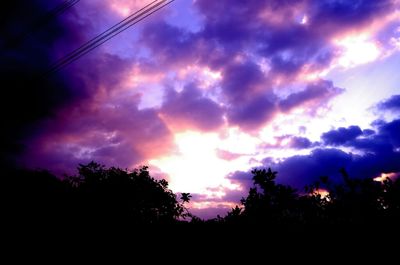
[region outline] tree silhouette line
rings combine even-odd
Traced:
[[[256,169],[252,170],[253,187],[249,190],[248,196],[240,201],[243,207],[237,206],[228,212],[227,216],[223,218],[219,217],[208,221],[216,223],[230,223],[253,224],[280,225],[349,225],[397,224],[400,219],[400,180],[387,178],[381,181],[376,181],[370,178],[364,179],[352,179],[343,167],[339,170],[344,181],[337,185],[326,176],[322,176],[319,181],[305,187],[302,193],[289,186],[276,183],[277,172],[267,169]]]
[[[246,197],[241,199],[241,205],[232,209],[223,217],[219,216],[209,220],[203,220],[191,214],[185,205],[193,197],[188,193],[174,194],[168,187],[168,183],[165,179],[158,180],[151,177],[148,168],[144,166],[131,171],[113,167],[109,168],[94,162],[84,165],[79,165],[77,175],[58,178],[47,171],[20,170],[9,172],[7,178],[3,178],[2,193],[5,197],[5,212],[9,217],[20,220],[46,222],[68,222],[85,225],[93,223],[114,224],[260,224],[270,227],[274,225],[367,224],[394,224],[400,220],[400,180],[388,178],[382,181],[375,181],[371,179],[352,179],[344,169],[339,169],[344,180],[338,184],[325,177],[299,191],[290,186],[276,183],[277,173],[269,169],[255,169],[251,171],[253,184]]]

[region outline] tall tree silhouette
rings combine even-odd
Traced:
[[[246,221],[251,222],[281,223],[290,222],[296,212],[297,200],[297,195],[296,190],[288,186],[274,183],[278,172],[273,172],[270,168],[268,170],[264,169],[256,169],[252,170],[254,187],[250,188],[247,198],[243,198],[241,201],[244,206],[242,214],[246,220]],[[235,208],[232,212],[232,214],[239,211]]]

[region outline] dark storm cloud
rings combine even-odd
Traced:
[[[343,180],[339,169],[345,168],[352,178],[371,178],[379,176],[382,173],[400,172],[400,153],[398,149],[400,146],[400,120],[394,120],[389,122],[380,121],[376,134],[365,135],[361,138],[356,138],[362,135],[362,132],[358,126],[351,126],[348,128],[341,128],[338,130],[330,131],[329,136],[335,135],[327,139],[332,140],[338,148],[329,148],[320,146],[307,155],[297,155],[289,157],[280,162],[273,162],[273,159],[268,157],[264,159],[263,164],[266,167],[270,167],[279,172],[277,182],[288,184],[302,190],[304,186],[319,180],[320,176],[329,176],[332,181],[337,183]],[[235,172],[229,176],[229,179],[240,184],[247,189],[252,182],[250,172]],[[352,147],[361,152],[361,154],[356,154],[338,149],[342,146]]]
[[[372,133],[372,130],[362,131],[359,126],[351,126],[347,128],[343,128],[343,127],[324,133],[321,137],[326,145],[345,146],[355,147],[357,149],[377,153],[391,152],[395,148],[400,147],[400,120],[394,120],[390,122],[379,121],[377,127],[378,133]]]
[[[363,135],[366,136],[370,136],[376,133],[375,132],[375,131],[371,129],[364,129],[363,131]]]
[[[321,137],[325,144],[330,145],[341,145],[345,144],[345,143],[355,139],[359,136],[361,136],[363,133],[359,126],[351,126],[347,128],[341,127],[335,130],[333,130],[323,133]]]
[[[394,95],[378,104],[378,108],[382,110],[400,111],[400,95]]]
[[[315,149],[308,155],[300,155],[289,157],[282,162],[274,165],[265,165],[270,166],[275,170],[279,172],[278,182],[286,183],[294,186],[300,189],[306,185],[318,180],[320,176],[328,176],[332,177],[337,181],[340,176],[339,170],[343,167],[346,168],[350,165],[353,159],[352,155],[338,149]]]
[[[347,146],[355,148],[363,153],[358,155],[346,152],[339,149],[320,148],[313,151],[308,155],[301,155],[288,158],[282,162],[272,166],[280,172],[281,180],[290,184],[292,182],[299,186],[307,184],[318,179],[319,176],[325,175],[333,177],[334,180],[339,181],[340,179],[339,169],[343,167],[347,169],[351,176],[360,178],[375,177],[383,173],[400,172],[400,153],[397,149],[400,145],[400,120],[393,120],[395,121],[381,123],[377,133],[359,138],[363,134],[358,126],[351,126],[347,128],[340,128],[323,134],[324,143],[330,143],[338,146]]]
[[[400,147],[400,119],[397,119],[382,125],[379,129],[379,130],[381,137],[387,138],[393,146],[398,147]]]
[[[392,151],[378,154],[370,153],[363,155],[356,155],[345,152],[339,149],[315,149],[308,155],[298,155],[290,157],[279,163],[272,163],[268,162],[263,165],[266,167],[270,167],[278,172],[277,182],[281,183],[288,184],[301,190],[307,185],[319,180],[321,176],[328,176],[334,183],[338,183],[342,181],[342,177],[340,171],[341,168],[345,168],[349,173],[352,178],[371,178],[379,176],[381,173],[400,172],[400,166],[398,162],[400,160],[400,153]],[[240,184],[247,189],[251,183],[252,176],[250,172],[240,172],[241,178],[232,177],[232,180]]]
[[[321,29],[340,30],[348,27],[361,26],[371,22],[371,20],[382,15],[395,8],[395,1],[391,0],[383,0],[381,1],[369,0],[347,1],[337,0],[332,1],[330,0],[324,0],[320,1],[312,1],[311,9],[312,13],[312,20],[316,25],[320,25]]]

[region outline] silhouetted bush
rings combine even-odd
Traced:
[[[88,165],[79,165],[77,176],[69,176],[61,180],[46,171],[20,171],[9,177],[7,185],[2,187],[7,195],[8,214],[19,220],[53,222],[59,221],[77,223],[87,226],[92,222],[111,223],[139,223],[143,224],[166,223],[175,223],[190,215],[182,203],[178,201],[176,195],[168,187],[168,182],[164,180],[157,180],[151,177],[146,166],[130,171],[112,167],[108,168],[91,161]],[[186,193],[185,202],[189,201],[190,195]]]
[[[203,220],[189,213],[183,204],[190,201],[191,194],[182,192],[179,202],[176,195],[169,189],[167,180],[157,180],[151,177],[146,166],[130,171],[114,167],[108,168],[94,162],[85,165],[79,165],[77,176],[70,176],[60,179],[46,171],[31,171],[23,170],[6,172],[7,177],[3,177],[1,193],[5,202],[4,212],[7,219],[25,222],[60,223],[67,223],[89,227],[95,224],[109,225],[154,224],[244,224],[259,224],[271,229],[277,225],[283,225],[386,224],[396,224],[400,219],[400,179],[387,179],[382,182],[378,182],[371,179],[352,179],[344,169],[339,170],[344,178],[341,184],[333,184],[328,177],[321,177],[319,181],[306,187],[303,193],[289,186],[276,183],[277,172],[267,169],[255,169],[251,172],[253,176],[253,184],[247,196],[241,200],[241,206],[237,206],[227,213],[225,217],[218,216],[210,220]]]
[[[300,193],[289,186],[282,185],[275,182],[277,173],[269,169],[256,169],[252,171],[254,185],[250,190],[248,196],[241,200],[242,208],[237,206],[230,211],[225,218],[217,218],[212,222],[252,224],[250,223],[263,224],[323,224],[327,225],[340,224],[350,225],[355,224],[394,224],[400,220],[400,180],[385,179],[382,183],[371,179],[351,179],[344,168],[340,170],[343,177],[343,183],[334,185],[327,177],[321,177],[319,181],[305,188],[305,193]],[[320,193],[322,188],[326,194]]]

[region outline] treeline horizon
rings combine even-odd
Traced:
[[[299,191],[289,185],[277,184],[278,173],[267,167],[251,170],[253,184],[246,197],[242,198],[236,207],[227,212],[226,215],[204,220],[192,214],[185,204],[191,201],[191,193],[180,193],[179,196],[169,189],[167,181],[154,179],[145,165],[131,171],[114,167],[106,167],[95,162],[84,165],[80,164],[76,175],[59,178],[45,170],[30,170],[24,169],[8,171],[3,179],[3,195],[5,195],[5,217],[26,222],[61,222],[80,223],[88,225],[92,222],[108,224],[113,223],[126,224],[249,224],[272,225],[328,225],[343,224],[347,225],[372,224],[394,224],[400,220],[400,178],[392,179],[388,178],[378,181],[371,178],[360,179],[350,177],[344,168],[338,168],[342,176],[342,182],[333,182],[326,176]]]

